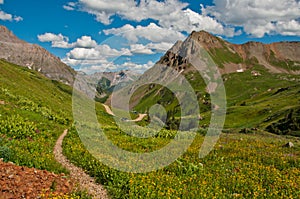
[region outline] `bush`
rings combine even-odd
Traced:
[[[0,123],[0,133],[5,135],[11,138],[18,139],[30,138],[34,138],[35,137],[37,128],[35,124],[32,122],[27,121],[18,115],[14,115],[10,117],[9,117],[5,120],[1,120]]]
[[[3,159],[4,162],[8,162],[9,161],[11,156],[11,152],[10,148],[9,148],[6,146],[1,146],[0,149],[0,158],[4,158]]]

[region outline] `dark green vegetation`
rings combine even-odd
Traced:
[[[282,134],[300,135],[297,125],[299,120],[299,99],[300,93],[299,78],[295,76],[278,74],[274,75],[269,73],[259,66],[252,69],[260,72],[261,76],[255,77],[251,74],[251,70],[244,73],[234,74],[224,76],[229,108],[224,132],[214,149],[208,156],[202,159],[198,158],[199,150],[204,139],[202,132],[198,134],[194,142],[187,152],[175,162],[163,169],[144,174],[123,173],[110,168],[97,161],[85,148],[72,124],[71,101],[72,89],[58,82],[49,80],[35,72],[8,63],[0,60],[0,137],[0,155],[6,161],[12,161],[19,165],[24,165],[44,169],[58,173],[66,171],[54,160],[53,149],[56,140],[65,128],[70,128],[69,133],[63,143],[64,153],[73,163],[83,168],[99,182],[105,185],[113,198],[297,198],[300,193],[299,185],[300,181],[299,138],[283,135],[279,136],[263,131],[271,126]],[[105,112],[101,104],[96,103],[98,119],[109,139],[118,146],[129,151],[144,153],[156,150],[167,144],[175,136],[175,131],[162,130],[156,136],[146,139],[133,138],[117,127],[112,117]],[[204,132],[210,117],[210,97],[205,91],[205,87],[199,80],[198,73],[190,73],[186,76],[194,87],[201,104],[201,110],[203,118],[200,124]],[[179,115],[172,112],[177,106],[171,102],[172,94],[162,89],[162,94],[168,93],[169,97],[148,95],[150,100],[143,98],[141,102],[148,106],[154,103],[153,99],[160,100],[161,104],[167,107],[175,121]],[[288,142],[294,142],[295,148],[282,148]],[[148,90],[155,89],[159,88],[155,86]],[[132,129],[133,132],[140,129]],[[284,124],[278,126],[274,124]]]

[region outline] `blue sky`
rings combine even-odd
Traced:
[[[20,38],[29,42],[39,44],[60,58],[66,63],[74,68],[90,73],[98,71],[112,71],[127,69],[143,72],[150,67],[162,56],[163,52],[170,48],[177,40],[183,40],[193,30],[205,30],[221,37],[233,43],[244,43],[248,41],[259,41],[267,43],[286,40],[291,41],[300,41],[300,0],[268,0],[264,1],[258,0],[207,0],[203,1],[187,0],[140,0],[136,1],[130,0],[62,0],[58,1],[50,0],[37,1],[33,0],[0,0],[0,24],[6,26]]]

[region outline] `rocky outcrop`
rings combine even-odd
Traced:
[[[73,69],[65,64],[57,57],[48,52],[47,50],[35,44],[31,44],[26,42],[19,39],[9,30],[5,26],[0,26],[0,59],[4,59],[12,63],[22,66],[27,67],[30,69],[38,71],[47,77],[51,79],[60,81],[67,84],[72,85],[74,80],[74,77],[76,73]]]
[[[220,69],[221,73],[230,73],[240,71],[244,71],[251,68],[253,66],[258,64],[267,68],[270,72],[277,73],[281,73],[300,74],[300,42],[280,42],[269,44],[265,44],[258,42],[250,42],[239,45],[230,43],[212,35],[209,33],[204,31],[196,32],[194,31],[184,42],[180,41],[175,44],[160,60],[158,63],[175,68],[176,70],[183,69],[188,69],[189,61],[191,57],[192,57],[202,49],[208,52],[211,57]],[[201,49],[198,49],[200,45]]]

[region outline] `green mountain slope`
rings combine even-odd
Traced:
[[[225,125],[225,129],[235,129],[238,131],[248,128],[258,128],[278,134],[287,134],[300,136],[299,119],[297,115],[299,107],[299,85],[300,79],[298,74],[300,70],[299,59],[297,56],[300,50],[300,42],[283,42],[271,44],[264,44],[255,42],[251,42],[241,45],[235,45],[213,36],[206,32],[194,32],[183,42],[176,43],[157,63],[154,67],[145,73],[149,75],[156,68],[161,65],[171,68],[184,76],[193,88],[199,102],[201,117],[200,126],[206,128],[210,121],[210,115],[211,103],[210,96],[207,92],[207,86],[204,81],[199,72],[190,62],[194,55],[204,49],[218,67],[221,73],[226,91],[227,105],[228,111]],[[131,99],[131,107],[141,112],[145,112],[149,110],[151,106],[157,103],[165,107],[168,113],[168,120],[175,120],[169,123],[180,123],[180,107],[173,93],[167,89],[163,88],[159,85],[154,85],[148,84],[138,89],[133,95]],[[293,113],[288,122],[283,120],[291,111]],[[279,120],[284,127],[275,125]],[[171,76],[165,76],[163,79],[171,78]]]
[[[52,151],[57,138],[62,133],[64,129],[68,128],[72,122],[71,109],[71,100],[72,88],[66,85],[53,80],[49,80],[37,72],[0,60],[0,99],[1,103],[0,108],[0,155],[4,160],[13,162],[17,164],[57,172],[55,173],[68,172],[56,162]]]

